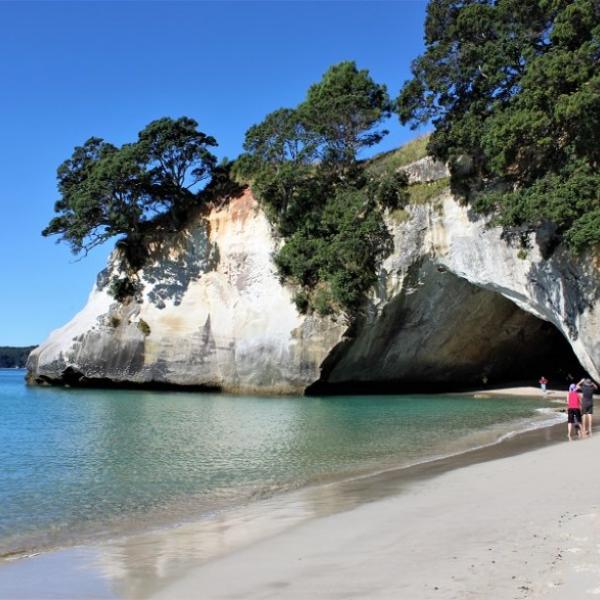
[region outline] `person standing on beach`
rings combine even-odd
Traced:
[[[583,429],[584,435],[591,436],[592,432],[593,399],[594,390],[598,390],[598,386],[588,377],[586,377],[577,384],[577,388],[582,391],[582,399],[581,406],[583,418]]]
[[[546,393],[546,389],[548,382],[548,380],[544,377],[546,376],[541,376],[539,382],[541,389],[544,394]]]
[[[582,425],[581,404],[580,397],[575,384],[570,384],[567,396],[568,429],[568,438],[570,442],[572,439],[572,429],[575,428],[578,437],[582,437]]]

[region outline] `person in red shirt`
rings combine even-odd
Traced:
[[[543,393],[544,393],[545,395],[548,382],[548,380],[543,376],[542,376],[539,381],[540,386]]]
[[[581,408],[581,400],[575,384],[571,384],[567,396],[568,429],[568,438],[570,442],[572,439],[572,429],[575,428],[578,437],[582,437],[582,432],[581,425],[582,421]]]

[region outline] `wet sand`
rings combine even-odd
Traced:
[[[520,559],[527,562],[531,544],[542,546],[542,559],[561,547],[555,525],[576,508],[588,508],[588,522],[595,501],[600,501],[598,480],[585,485],[582,468],[570,468],[570,459],[586,465],[598,449],[600,438],[563,444],[566,426],[562,425],[520,434],[500,444],[408,468],[305,489],[277,497],[202,522],[116,539],[107,543],[46,553],[32,558],[11,561],[0,566],[0,598],[288,598],[429,598],[467,598],[472,597],[527,598],[542,562],[532,572],[522,568],[510,573],[499,570],[501,563],[513,570]],[[498,592],[481,586],[490,577],[504,581]]]
[[[513,456],[470,465],[421,481],[415,481],[401,494],[361,506],[353,510],[309,522],[283,534],[198,568],[153,596],[157,598],[188,598],[201,591],[202,598],[216,599],[337,599],[341,598],[404,599],[582,599],[600,595],[600,476],[595,472],[600,443],[600,437],[556,444]],[[565,433],[564,425],[551,434]]]

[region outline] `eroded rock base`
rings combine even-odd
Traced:
[[[340,343],[325,361],[322,378],[308,389],[308,393],[389,393],[423,391],[453,391],[526,382],[530,385],[543,374],[551,380],[562,385],[582,375],[582,369],[568,342],[553,325],[525,312],[501,295],[475,286],[431,262],[424,262],[413,269],[402,292],[388,303],[380,316],[371,323],[365,323],[356,339]]]

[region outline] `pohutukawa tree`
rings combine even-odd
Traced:
[[[389,131],[377,128],[384,119],[390,116],[391,105],[386,86],[374,82],[367,70],[358,70],[354,61],[345,61],[329,68],[320,81],[309,88],[305,102],[300,105],[299,112],[308,129],[319,137],[322,159],[342,164],[355,161],[360,150],[378,144]]]
[[[169,208],[189,198],[200,190],[202,185],[211,177],[216,165],[216,157],[207,149],[218,145],[215,139],[197,130],[197,122],[187,117],[182,117],[176,120],[169,118],[163,118],[152,122],[140,132],[137,144],[146,160],[147,168],[156,190],[160,191]]]
[[[425,27],[426,51],[412,63],[413,78],[405,84],[396,103],[401,122],[416,125],[432,122],[435,128],[429,143],[430,154],[450,163],[454,184],[477,209],[495,211],[501,224],[524,233],[545,224],[555,231],[555,240],[565,239],[576,251],[600,242],[600,22],[600,2],[594,0],[429,0]]]
[[[278,229],[288,239],[275,259],[281,276],[298,285],[297,304],[301,310],[315,309],[322,314],[343,311],[351,318],[359,313],[368,291],[376,280],[376,271],[381,260],[390,250],[390,237],[379,209],[381,204],[393,204],[399,190],[386,190],[368,181],[358,157],[360,151],[379,142],[387,133],[380,125],[390,114],[390,100],[385,86],[375,83],[366,70],[359,70],[353,61],[332,66],[319,82],[310,87],[304,101],[293,109],[279,109],[269,114],[263,122],[250,128],[246,134],[244,151],[237,164],[238,173],[251,181],[252,189],[261,201]],[[393,180],[397,189],[403,183]]]
[[[310,86],[304,102],[294,109],[285,108],[269,113],[262,123],[252,126],[246,133],[244,149],[249,157],[262,165],[279,165],[286,162],[298,163],[313,163],[325,160],[342,164],[355,161],[360,150],[378,144],[389,131],[378,128],[383,120],[390,116],[392,105],[385,85],[375,83],[367,70],[359,70],[353,61],[346,61],[330,67],[319,82]]]
[[[138,266],[139,250],[146,236],[159,221],[164,227],[165,215],[174,223],[181,214],[200,201],[203,186],[210,178],[216,166],[216,158],[208,149],[217,145],[216,139],[197,130],[197,122],[187,117],[177,119],[163,118],[152,122],[140,133],[136,142],[119,148],[99,138],[91,138],[82,146],[75,148],[71,157],[59,166],[57,173],[60,198],[55,205],[56,215],[42,232],[43,236],[60,235],[59,239],[68,243],[75,254],[86,253],[94,247],[117,235],[133,267]]]

